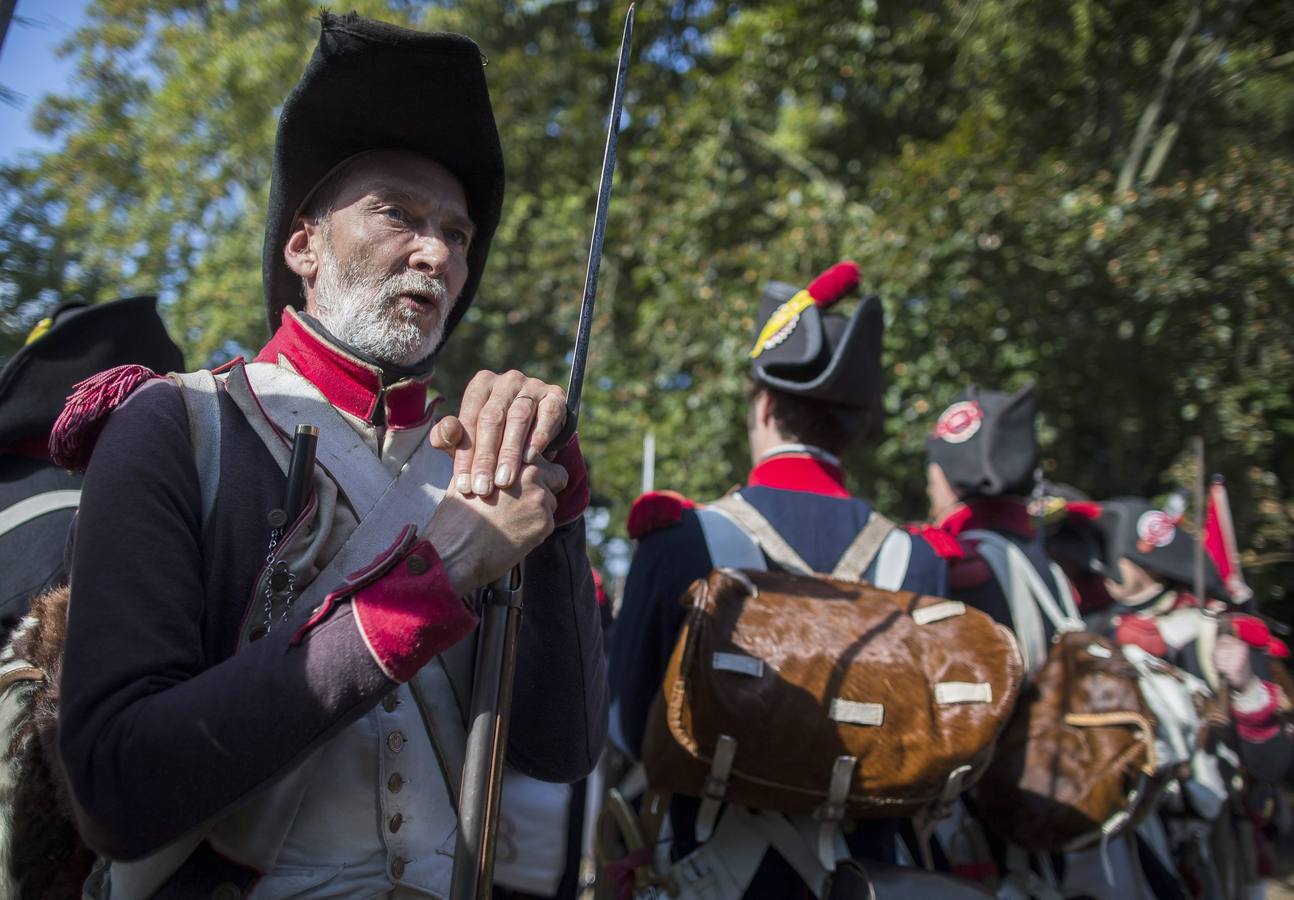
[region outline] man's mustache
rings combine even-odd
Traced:
[[[421,295],[441,304],[448,300],[448,289],[443,278],[419,272],[407,271],[384,278],[380,285],[380,294],[384,300],[393,300],[402,295],[411,294]]]

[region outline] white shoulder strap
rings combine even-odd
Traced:
[[[713,506],[697,508],[696,512],[713,568],[735,568],[762,571],[767,568],[764,556],[757,542],[748,534],[725,512]]]
[[[0,536],[46,514],[64,509],[75,508],[79,505],[81,491],[77,489],[65,489],[45,492],[27,497],[0,511]]]
[[[911,554],[912,538],[906,531],[895,527],[887,536],[881,546],[877,559],[873,583],[875,587],[887,590],[900,590],[907,572]]]
[[[880,552],[887,538],[896,528],[893,522],[876,511],[872,511],[864,527],[847,547],[831,573],[832,577],[843,580],[861,581],[867,569]]]
[[[190,373],[174,373],[170,376],[180,388],[188,415],[190,439],[199,484],[202,514],[201,524],[205,528],[213,511],[220,478],[221,425],[217,379],[211,371],[205,369]]]
[[[1030,561],[1014,543],[996,532],[979,529],[963,533],[962,537],[979,541],[980,552],[992,571],[996,580],[1006,595],[1012,618],[1013,629],[1017,637],[1026,670],[1031,676],[1040,668],[1046,655],[1045,631],[1040,613],[1046,615],[1057,632],[1084,630],[1084,625],[1078,615],[1062,573],[1056,582],[1063,598],[1058,602]]]
[[[732,493],[710,504],[707,508],[720,510],[736,523],[772,560],[787,571],[797,574],[813,574],[813,570],[761,513],[738,493]]]

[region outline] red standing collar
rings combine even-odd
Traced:
[[[751,471],[748,478],[748,485],[813,493],[838,498],[847,498],[851,496],[845,485],[844,473],[838,464],[809,452],[788,451],[779,453],[761,460]]]
[[[1035,532],[1033,521],[1023,500],[998,498],[975,498],[955,506],[935,523],[936,527],[954,536],[971,529],[987,529],[1005,531],[1027,538],[1032,538]]]
[[[282,356],[304,377],[314,384],[334,406],[371,424],[383,423],[391,428],[406,428],[421,424],[429,414],[433,404],[429,403],[428,385],[431,375],[419,378],[404,378],[383,389],[381,369],[356,357],[331,343],[288,308],[283,314],[280,327],[257,356],[256,361],[277,363]],[[378,415],[380,403],[383,416]]]

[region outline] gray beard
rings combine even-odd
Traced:
[[[383,277],[367,276],[361,268],[362,258],[342,268],[329,246],[321,255],[319,272],[314,287],[314,298],[317,318],[334,336],[380,361],[398,366],[410,366],[422,361],[436,349],[442,339],[449,306],[448,291],[442,278],[410,270]],[[415,312],[404,307],[399,300],[401,294],[422,294],[434,299],[443,313],[428,334],[424,335]]]

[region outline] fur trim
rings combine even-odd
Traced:
[[[96,858],[80,839],[74,824],[70,794],[57,752],[59,690],[69,591],[65,585],[39,596],[4,652],[3,659],[23,659],[45,672],[43,680],[16,684],[0,700],[0,895],[25,898],[78,896]]]
[[[109,414],[143,383],[162,376],[148,368],[140,365],[122,365],[97,374],[75,385],[61,414],[55,423],[50,435],[49,446],[50,457],[57,464],[72,471],[83,470],[87,466],[97,438]]]

